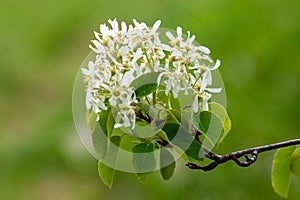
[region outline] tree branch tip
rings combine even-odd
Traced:
[[[204,171],[208,171],[212,170],[218,166],[218,165],[226,162],[230,160],[234,161],[238,166],[243,167],[247,167],[251,165],[257,160],[258,156],[258,154],[264,152],[281,148],[289,146],[298,145],[300,145],[300,139],[296,139],[292,140],[289,140],[272,144],[261,146],[256,147],[242,150],[233,152],[223,155],[219,155],[205,148],[206,157],[209,159],[215,161],[205,166],[199,166],[193,163],[189,162],[185,164],[191,169],[200,169]],[[238,159],[242,157],[244,157],[246,161],[242,161]]]

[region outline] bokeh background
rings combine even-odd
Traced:
[[[273,152],[263,153],[252,167],[240,168],[229,162],[210,172],[193,171],[186,168],[183,163],[179,163],[175,176],[168,182],[161,180],[158,174],[152,175],[146,185],[140,184],[132,174],[117,174],[114,187],[111,191],[105,187],[98,177],[97,170],[97,161],[85,150],[78,137],[74,126],[71,107],[73,82],[82,61],[89,52],[88,44],[93,37],[93,31],[99,29],[99,24],[106,22],[109,17],[131,22],[132,18],[152,24],[158,19],[162,19],[162,27],[174,29],[179,25],[195,34],[198,42],[210,48],[214,59],[219,58],[223,62],[220,69],[226,86],[229,113],[233,123],[232,131],[218,150],[219,154],[250,147],[300,137],[300,4],[299,0],[226,0],[173,0],[169,1],[153,0],[149,1],[133,0],[90,0],[40,1],[34,0],[16,1],[2,0],[0,8],[0,167],[0,200],[54,200],[143,199],[147,200],[158,199],[231,199],[281,199],[272,190],[270,177]],[[292,179],[289,199],[300,199],[300,183]]]

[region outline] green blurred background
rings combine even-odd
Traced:
[[[166,182],[160,179],[159,174],[152,175],[148,184],[144,185],[139,183],[132,174],[117,174],[114,187],[111,191],[103,185],[97,175],[97,161],[85,150],[78,137],[73,122],[71,106],[73,82],[82,61],[89,52],[88,44],[93,37],[93,30],[98,30],[100,23],[106,22],[108,18],[115,18],[129,22],[134,18],[152,25],[157,19],[162,19],[162,27],[174,29],[179,25],[195,34],[198,42],[209,47],[212,51],[212,57],[222,59],[221,71],[226,87],[229,113],[233,123],[232,131],[218,150],[219,154],[235,150],[300,137],[300,13],[300,1],[296,0],[227,0],[182,0],[160,1],[122,0],[98,1],[93,0],[39,1],[35,0],[17,1],[2,0],[0,8],[0,114],[0,200],[49,200],[144,199],[234,199],[282,199],[272,192],[270,177],[273,152],[262,154],[256,163],[248,168],[240,168],[229,162],[208,173],[189,170],[180,162],[175,175],[170,181]],[[293,178],[289,199],[300,199],[300,184]]]

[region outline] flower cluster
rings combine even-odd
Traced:
[[[168,40],[166,43],[161,42],[159,27],[161,23],[161,20],[156,21],[152,27],[148,27],[145,23],[140,23],[133,19],[133,25],[128,26],[124,21],[120,25],[116,20],[108,20],[110,27],[105,24],[100,24],[100,32],[94,32],[96,40],[92,40],[90,47],[96,54],[95,59],[89,62],[87,68],[82,68],[84,79],[87,84],[86,91],[86,109],[92,109],[97,115],[102,110],[106,110],[110,105],[116,112],[115,123],[115,128],[122,127],[128,127],[134,130],[136,118],[135,103],[141,100],[136,98],[135,92],[130,85],[132,81],[144,74],[155,72],[160,72],[157,81],[158,86],[157,90],[164,90],[166,95],[172,94],[175,99],[182,90],[185,95],[190,94],[194,94],[194,100],[191,107],[194,112],[198,112],[200,104],[203,110],[208,110],[208,101],[213,93],[221,92],[221,88],[209,88],[208,86],[212,84],[212,71],[218,68],[221,62],[218,59],[215,64],[209,56],[210,50],[203,46],[195,45],[195,36],[187,32],[186,38],[182,32],[182,28],[178,27],[176,32],[172,33],[168,31],[164,33]],[[153,98],[149,96],[144,98]]]

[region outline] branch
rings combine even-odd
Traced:
[[[261,146],[256,147],[238,151],[229,153],[230,154],[222,155],[222,156],[215,153],[205,148],[204,150],[206,154],[205,156],[210,159],[214,161],[213,162],[205,166],[199,166],[195,164],[191,163],[187,163],[186,166],[187,166],[191,169],[199,169],[204,171],[208,171],[212,170],[218,166],[218,165],[226,162],[230,160],[232,160],[239,166],[243,167],[247,167],[254,163],[257,160],[258,154],[264,152],[281,148],[294,145],[300,145],[300,139],[293,139],[295,140],[290,140],[282,142]],[[244,162],[238,159],[242,157],[246,158]]]

